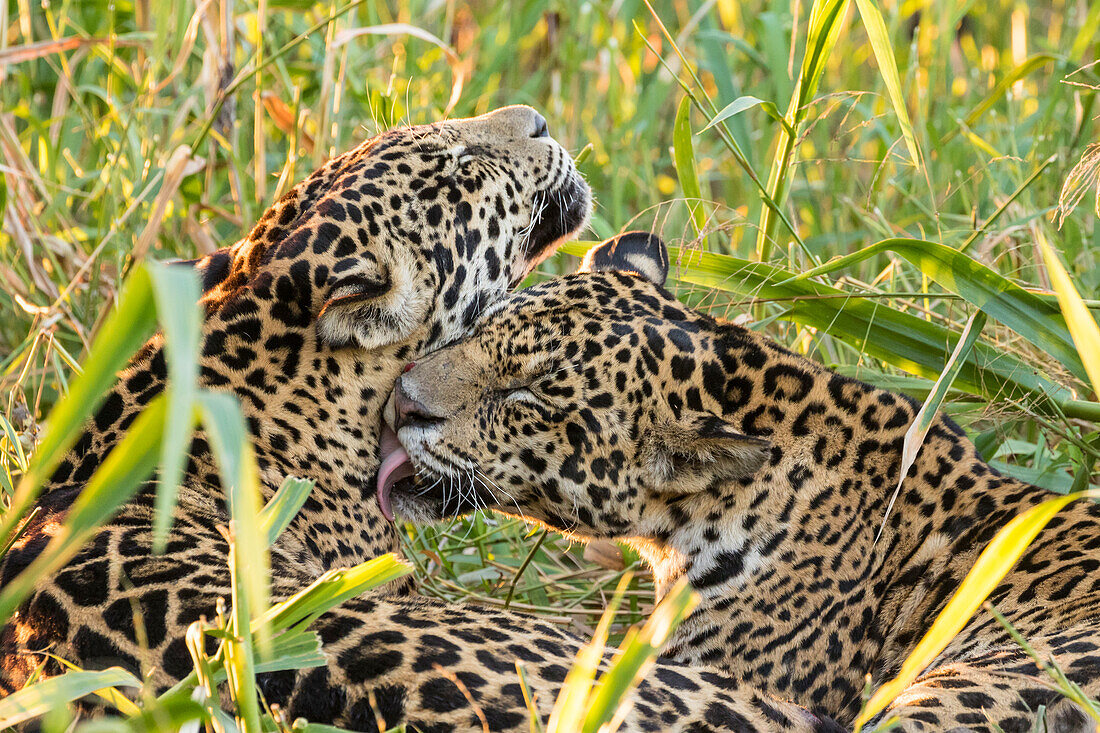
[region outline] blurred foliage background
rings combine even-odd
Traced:
[[[570,2],[555,0],[313,2],[309,0],[0,0],[0,413],[0,496],[12,490],[42,429],[41,419],[73,375],[127,272],[146,258],[194,257],[237,240],[275,198],[328,157],[390,126],[479,114],[505,104],[528,103],[547,115],[551,133],[575,154],[598,199],[589,239],[630,227],[658,230],[672,243],[752,260],[760,256],[761,182],[775,166],[779,123],[757,102],[704,131],[713,113],[691,112],[676,164],[674,130],[684,84],[720,109],[749,94],[783,112],[798,89],[813,3],[804,0]],[[1084,0],[880,0],[880,10],[920,160],[915,164],[856,4],[835,21],[836,40],[815,92],[802,108],[789,161],[780,166],[789,192],[780,205],[802,243],[782,226],[766,232],[768,262],[795,273],[887,238],[910,237],[943,243],[1045,298],[1049,287],[1035,235],[1045,231],[1086,300],[1100,298],[1100,230],[1096,222],[1100,6]],[[636,568],[636,558],[611,551],[593,562],[559,536],[530,533],[520,520],[480,515],[445,527],[408,529],[409,549],[426,593],[538,611],[589,632],[624,566]],[[1042,408],[1015,395],[960,389],[943,404],[1007,471],[1064,491],[1096,461],[1094,422]],[[934,375],[903,368],[851,334],[789,318],[793,299],[746,288],[707,288],[674,266],[672,286],[693,303],[727,317],[751,318],[754,327],[836,368],[925,398]],[[887,251],[824,276],[845,300],[910,315],[957,336],[974,307],[907,261]],[[980,341],[1087,403],[1091,390],[1067,366],[1001,323],[989,323]],[[651,590],[644,572],[635,575],[620,613],[630,622],[650,608]],[[687,205],[682,181],[700,185],[701,209]],[[548,261],[544,275],[570,270],[569,256]],[[955,341],[943,338],[935,358],[946,361]]]

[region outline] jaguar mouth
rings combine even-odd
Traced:
[[[393,523],[397,514],[416,522],[430,522],[466,514],[488,505],[488,497],[482,495],[481,488],[460,478],[436,473],[424,467],[418,470],[396,434],[387,422],[383,420],[380,445],[381,462],[376,481],[377,500],[383,516]]]
[[[400,484],[402,490],[411,489],[415,484],[415,469],[406,451],[399,441],[397,435],[385,421],[382,422],[380,442],[381,462],[378,473],[376,486],[377,498],[381,512],[390,523],[395,521],[392,502],[393,490]]]
[[[591,200],[588,186],[578,172],[573,170],[557,188],[538,193],[534,202],[533,221],[524,251],[525,258],[531,269],[553,252],[560,243],[578,234],[586,225],[589,217]]]

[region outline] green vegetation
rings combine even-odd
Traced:
[[[1089,490],[1100,447],[1096,344],[1086,325],[1100,298],[1098,113],[1100,5],[1074,0],[1029,4],[1015,0],[858,0],[614,3],[246,0],[221,17],[216,2],[0,1],[0,451],[0,544],[19,523],[34,488],[87,414],[88,400],[159,321],[174,351],[174,388],[147,421],[164,440],[139,446],[101,482],[109,502],[89,504],[73,543],[159,461],[166,477],[179,468],[181,437],[198,420],[220,436],[222,471],[249,486],[247,451],[235,409],[196,389],[193,372],[194,313],[165,305],[194,300],[186,282],[172,282],[151,261],[196,256],[238,239],[273,199],[331,154],[392,125],[476,114],[510,103],[529,103],[546,114],[553,135],[575,153],[598,198],[591,239],[629,228],[652,228],[676,244],[672,286],[685,301],[723,317],[744,318],[793,348],[842,371],[939,405],[959,420],[998,469],[1062,492]],[[593,564],[565,540],[511,519],[480,515],[448,526],[408,529],[406,549],[424,593],[538,612],[590,635],[624,573],[642,569],[628,551]],[[213,632],[231,640],[218,660],[196,655],[198,682],[207,686],[221,668],[247,680],[253,666],[250,630],[230,612]],[[644,572],[634,572],[596,643],[614,642],[652,610],[652,587]],[[274,622],[255,628],[263,658],[307,662],[310,639],[290,637]],[[251,548],[264,546],[303,488],[291,486],[265,522],[235,527]],[[238,587],[252,618],[271,618],[263,582]],[[61,696],[134,681],[117,676],[69,679]],[[551,259],[538,277],[570,270],[569,256]],[[198,704],[182,699],[162,705],[182,716]],[[116,308],[127,276],[133,306]],[[0,593],[0,607],[10,608],[20,590]],[[161,516],[167,516],[173,493],[162,492]]]

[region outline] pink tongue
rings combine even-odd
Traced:
[[[396,433],[383,421],[381,439],[381,453],[382,461],[379,469],[377,483],[377,495],[380,508],[385,518],[393,523],[394,517],[390,496],[393,487],[397,482],[414,474],[414,469],[406,452],[399,442]]]

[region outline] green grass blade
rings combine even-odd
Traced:
[[[26,471],[29,466],[27,457],[19,440],[15,429],[7,419],[2,415],[0,415],[0,428],[2,428],[3,437],[12,453],[17,470]],[[1,441],[0,445],[4,445]]]
[[[233,97],[233,93],[241,86],[269,66],[288,54],[301,44],[312,37],[317,31],[327,27],[348,12],[366,3],[368,0],[355,0],[338,8],[332,7],[330,13],[321,20],[315,23],[302,33],[270,55],[264,55],[260,64],[253,63],[261,55],[258,51],[253,54],[254,58],[250,60],[247,68],[239,73],[216,97],[203,125],[190,143],[191,150],[197,150],[211,130],[225,102]]]
[[[903,444],[902,461],[899,471],[899,481],[890,499],[875,539],[876,544],[885,526],[892,509],[910,468],[915,460],[945,397],[962,365],[971,352],[986,321],[986,314],[978,309],[969,319],[950,358],[906,433]]]
[[[245,508],[233,502],[245,502],[246,506],[251,506],[244,488],[255,488],[254,478],[249,475],[248,462],[253,459],[251,446],[248,440],[248,431],[237,399],[230,393],[203,390],[197,394],[197,404],[201,414],[201,418],[219,468],[231,514],[234,518]]]
[[[529,713],[530,733],[546,733],[541,718],[535,702],[535,698],[527,679],[526,666],[521,660],[516,660],[515,665],[516,671],[525,705]]]
[[[305,628],[323,614],[347,600],[397,579],[412,571],[411,565],[390,553],[350,568],[334,569],[323,574],[307,587],[290,598],[270,606],[262,616],[253,619],[251,629],[253,633],[265,627],[275,636],[271,657],[260,661],[256,669],[266,669],[265,665],[277,664],[280,651],[280,640],[289,629],[295,633]],[[190,694],[190,689],[198,682],[198,674],[194,672],[158,697],[160,702]]]
[[[1045,171],[1047,167],[1058,159],[1058,154],[1050,156],[1044,161],[1003,201],[999,204],[997,208],[958,248],[959,252],[964,252],[996,222],[1003,214],[1039,177]]]
[[[241,604],[251,610],[250,615],[237,621],[243,624],[266,613],[270,599],[268,543],[259,518],[261,505],[260,487],[254,455],[244,418],[236,398],[229,394],[204,391],[198,394],[198,402],[210,445],[217,460],[231,515],[234,550],[232,568],[237,584],[234,588],[234,610]],[[257,639],[262,653],[266,653],[270,639],[269,631],[262,624],[257,630]]]
[[[262,617],[254,620],[254,624],[268,624],[274,634],[300,624],[308,625],[312,620],[349,599],[402,577],[413,570],[409,564],[390,553],[350,568],[330,570],[323,574],[306,588],[288,599],[272,605]]]
[[[1080,27],[1073,41],[1069,55],[1069,59],[1085,61],[1084,57],[1090,44],[1094,43],[1100,32],[1100,4],[1092,3],[1085,20]]]
[[[197,276],[192,269],[151,262],[147,266],[152,283],[158,318],[164,333],[168,381],[167,386],[168,408],[162,444],[153,528],[153,552],[158,554],[164,551],[171,522],[179,483],[181,479],[195,421],[194,404],[199,376],[199,348],[202,314],[198,304],[201,293]]]
[[[603,613],[590,641],[579,650],[558,694],[546,727],[549,733],[568,733],[587,730],[586,720],[590,709],[591,696],[607,642],[609,628],[631,577],[627,572],[621,579],[610,603]]]
[[[878,64],[880,73],[886,86],[889,98],[899,122],[908,151],[914,166],[921,168],[923,159],[909,116],[901,88],[901,83],[888,32],[880,10],[875,0],[856,0],[857,6]]]
[[[946,363],[946,347],[955,337],[950,329],[853,293],[800,278],[790,270],[730,256],[669,247],[674,276],[670,281],[690,286],[682,297],[689,306],[705,301],[713,305],[715,293],[729,293],[729,305],[755,299],[780,301],[789,305],[779,318],[817,329],[850,344],[863,353],[930,380],[938,379]],[[1100,404],[1076,400],[1070,390],[1036,373],[1035,369],[1008,353],[978,341],[955,380],[955,387],[990,400],[1022,401],[1043,414],[1100,421]],[[560,248],[563,253],[583,256],[586,249],[582,243],[568,243]]]
[[[772,161],[766,190],[769,197],[779,208],[785,205],[791,177],[794,173],[791,163],[798,131],[807,113],[807,105],[814,97],[828,57],[834,47],[849,5],[849,0],[815,0],[811,8],[810,23],[806,50],[802,60],[799,77],[785,115],[787,123],[777,133],[776,153]],[[761,212],[756,251],[758,261],[769,261],[778,223],[771,208],[765,207]]]
[[[145,408],[122,439],[108,455],[74,502],[65,519],[46,547],[30,565],[6,585],[0,593],[0,619],[8,619],[18,606],[32,591],[36,580],[51,575],[71,559],[102,524],[136,493],[155,468],[160,451],[166,407],[166,398],[159,394]]]
[[[1100,727],[1100,702],[1090,699],[1078,684],[1069,679],[1064,671],[1055,659],[1045,660],[1014,626],[988,601],[983,604],[983,608],[988,611],[1008,634],[1016,645],[1023,649],[1039,669],[1052,681],[1057,692],[1074,703],[1094,721],[1094,726]]]
[[[465,82],[465,69],[462,61],[451,45],[424,29],[407,23],[389,23],[380,25],[351,28],[343,30],[336,34],[334,46],[338,47],[362,35],[402,36],[408,35],[434,45],[442,51],[452,71],[452,81],[450,95],[442,115],[447,118],[458,102]]]
[[[49,678],[11,694],[0,701],[0,728],[9,728],[39,716],[99,690],[121,686],[140,688],[143,684],[133,674],[119,667],[112,667],[101,671],[71,671],[65,674]]]
[[[257,662],[255,669],[257,674],[322,666],[326,664],[326,659],[322,651],[322,642],[317,632],[306,630],[291,630],[281,634],[273,639],[270,658]]]
[[[677,54],[698,88],[698,92],[670,68],[658,50],[650,42],[647,34],[636,19],[632,23],[636,34],[670,74],[674,76],[678,84],[689,97],[702,114],[712,116],[718,112],[717,108],[711,100],[705,87],[695,73],[689,61],[648,0],[644,0],[646,6],[667,41]],[[733,156],[736,163],[747,174],[757,190],[763,203],[784,225],[790,235],[806,252],[811,261],[817,262],[816,256],[806,250],[804,242],[793,224],[776,201],[771,197],[736,138],[723,122],[716,128],[721,140]]]
[[[266,538],[269,547],[292,521],[308,497],[315,485],[315,481],[288,476],[283,482],[272,498],[264,507],[260,514],[259,521],[261,531]]]
[[[715,115],[711,119],[697,134],[701,133],[721,123],[742,112],[757,106],[770,117],[781,124],[789,134],[793,135],[794,131],[774,103],[766,101],[750,95],[745,95],[739,97],[725,107]]]
[[[107,391],[115,383],[116,375],[154,330],[156,313],[151,280],[148,271],[143,268],[133,272],[122,289],[119,306],[105,321],[97,339],[84,363],[84,372],[72,384],[68,394],[55,405],[48,418],[49,429],[37,449],[29,471],[22,478],[9,508],[0,523],[0,538],[6,538],[37,496],[43,484],[57,467],[64,455],[80,436],[82,427],[98,407]]]
[[[140,708],[127,697],[123,695],[115,688],[111,687],[95,692],[96,696],[101,697],[104,701],[122,714],[128,716],[136,715],[140,712]],[[86,670],[60,657],[54,657],[55,660],[68,671],[82,672]]]
[[[230,627],[232,638],[226,641],[224,663],[229,691],[238,708],[237,713],[243,730],[247,733],[260,733],[260,709],[255,685],[256,675],[253,641],[254,634],[260,659],[268,659],[271,654],[271,631],[264,622],[254,623],[254,618],[263,618],[268,609],[270,594],[268,544],[260,522],[260,488],[255,459],[239,404],[231,394],[202,391],[198,395],[198,403],[211,447],[217,460],[231,515],[229,560],[231,576],[232,609]]]
[[[691,99],[686,96],[681,99],[676,115],[673,129],[674,157],[675,166],[680,185],[690,212],[692,225],[697,236],[701,234],[705,226],[706,215],[703,209],[701,192],[696,165],[690,122]]]
[[[34,507],[12,533],[5,543],[0,548],[0,558],[1,560],[15,544],[30,525],[35,516],[41,511],[41,507]]]
[[[671,260],[679,270],[676,280],[745,298],[780,299],[790,303],[782,319],[813,327],[851,344],[868,355],[928,379],[938,379],[946,363],[945,347],[953,338],[952,332],[941,326],[836,288],[805,281],[793,281],[794,273],[774,266],[722,255],[670,248]],[[961,368],[955,382],[957,387],[989,399],[1011,399],[1032,401],[1037,409],[1050,409],[1047,397],[1061,402],[1071,400],[1072,394],[1063,387],[1034,373],[1033,369],[1011,356],[979,342]]]
[[[320,636],[314,631],[297,628],[285,631],[273,639],[269,658],[257,661],[254,666],[254,673],[259,674],[317,667],[326,664]],[[196,684],[214,687],[225,682],[227,678],[226,665],[218,663],[225,654],[223,646],[213,657],[206,657],[202,648],[204,633],[200,630],[194,637],[188,636],[188,647],[198,674],[194,673],[158,698],[155,710],[168,701],[181,697],[181,691],[189,694]],[[220,633],[216,636],[224,641],[227,635]]]
[[[924,240],[898,238],[883,240],[858,251],[803,272],[791,278],[790,283],[829,274],[887,251],[900,255],[941,286],[963,298],[1055,358],[1079,379],[1087,379],[1086,369],[1062,315],[1055,304],[1030,293],[985,265],[958,251],[944,245]]]
[[[250,621],[254,588],[248,582],[242,582],[242,574],[247,571],[249,563],[241,558],[243,551],[238,544],[234,525],[235,521],[230,525],[230,539],[229,562],[231,574],[231,590],[232,606],[229,627],[231,636],[224,645],[224,664],[228,689],[237,709],[237,716],[244,733],[261,733],[260,716],[260,707],[257,695],[252,629]],[[269,657],[271,648],[270,638],[265,638],[264,648],[260,652],[262,656]],[[266,631],[266,627],[261,625],[260,630]]]
[[[164,731],[178,731],[184,725],[193,721],[208,723],[210,717],[207,710],[199,703],[186,697],[177,697],[158,704],[153,709],[142,709],[138,715],[124,719],[116,718],[100,718],[82,721],[76,730],[80,733],[160,733]],[[229,717],[228,724],[218,733],[236,733],[236,727],[232,725],[233,720]]]
[[[81,733],[135,733],[138,729],[132,721],[119,718],[109,717],[82,721],[80,725],[75,729]]]
[[[828,59],[838,39],[850,3],[849,0],[815,0],[811,8],[806,52],[802,62],[799,82],[796,88],[795,98],[799,107],[787,111],[789,116],[793,115],[798,119],[805,115],[804,106],[812,100],[816,93]]]
[[[549,532],[549,528],[543,528],[537,540],[526,555],[514,574],[509,586],[508,592],[503,603],[504,610],[508,608],[514,595],[519,579],[521,578],[541,547]]]

